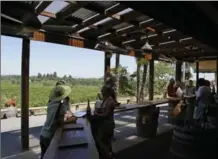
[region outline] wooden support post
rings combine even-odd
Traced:
[[[30,53],[30,40],[25,38],[24,37],[22,44],[22,55],[21,74],[21,134],[22,150],[24,151],[29,150],[29,71]]]
[[[180,81],[181,83],[182,72],[181,68],[182,64],[182,62],[178,61],[176,63],[176,78],[175,76],[176,81]]]
[[[196,86],[198,90],[198,82],[197,84],[199,77],[199,61],[196,61]]]
[[[186,62],[183,62],[182,65],[182,81],[185,82],[186,80]]]
[[[215,75],[216,89],[217,94],[218,92],[218,58],[216,61],[216,70]]]
[[[157,107],[153,105],[154,106],[148,106],[137,109],[136,122],[136,126],[137,136],[145,138],[152,138],[156,136],[157,129],[158,125],[159,109],[159,107]]]
[[[153,100],[154,92],[154,61],[152,58],[149,62],[149,100]]]
[[[106,82],[108,76],[109,78],[110,75],[110,67],[111,59],[110,61],[111,57],[111,53],[109,52],[105,52],[105,56],[104,71],[104,82]]]
[[[120,54],[116,54],[115,64],[116,72],[116,87],[117,95],[119,95],[119,79],[120,81],[119,77],[119,73],[120,59]]]

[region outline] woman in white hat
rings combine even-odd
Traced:
[[[73,116],[67,116],[69,117],[65,119],[64,117],[67,112],[65,104],[67,103],[65,102],[71,92],[71,90],[70,86],[66,85],[62,84],[64,85],[57,85],[53,90],[50,96],[48,104],[46,121],[41,131],[40,137],[41,155],[41,159],[42,159],[46,151],[49,146],[53,136],[55,132],[59,126],[60,125],[64,123],[67,123],[76,122],[77,118]]]

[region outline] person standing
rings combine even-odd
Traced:
[[[198,80],[198,89],[196,95],[196,103],[195,107],[194,114],[193,118],[197,121],[197,123],[201,124],[205,121],[206,109],[209,105],[211,101],[212,94],[210,89],[208,85],[208,82],[204,79],[202,78]]]
[[[177,118],[176,116],[181,112],[180,111],[180,105],[182,105],[178,103],[181,103],[178,100],[182,94],[180,86],[180,82],[178,80],[176,83],[174,79],[170,79],[169,86],[168,84],[167,90],[168,98],[170,99],[168,109],[168,121],[169,123],[173,123],[174,124],[176,122]],[[179,110],[179,112],[179,113],[176,113],[174,112],[178,112],[177,110]],[[178,108],[178,104],[179,104],[179,109]]]
[[[65,115],[67,111],[66,110],[66,105],[65,107],[66,102],[64,102],[71,92],[71,90],[70,86],[66,85],[57,85],[52,91],[50,96],[49,99],[47,110],[47,114],[45,123],[43,127],[42,128],[40,135],[40,139],[41,155],[41,159],[43,159],[43,157],[50,144],[51,141],[57,129],[60,125],[64,123],[69,123],[74,122],[78,119],[77,118],[73,116],[69,116],[66,118],[64,118]]]
[[[195,101],[196,87],[194,85],[192,80],[190,80],[189,79],[188,84],[186,87],[184,91],[184,95],[186,96],[186,100],[185,100],[187,105],[186,112],[186,122],[190,122],[193,118],[193,116],[195,105]]]
[[[175,84],[175,80],[174,79],[170,79],[169,83],[167,87],[167,93],[168,97],[176,97],[176,93]]]
[[[192,80],[190,80],[189,79],[188,84],[185,89],[184,93],[186,94],[184,95],[190,96],[195,95],[196,90],[196,86],[195,88],[194,84]]]
[[[116,104],[116,102],[112,96],[113,96],[113,90],[110,86],[104,85],[102,89],[102,93],[103,99],[101,106],[95,109],[94,114],[94,115],[89,114],[90,125],[91,123],[92,134],[95,141],[96,147],[98,151],[99,157],[99,159],[113,159],[112,144],[112,139],[115,126],[114,117],[114,111]]]

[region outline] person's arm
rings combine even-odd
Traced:
[[[65,124],[72,123],[76,123],[77,119],[77,117],[73,116],[71,116],[71,117],[64,120],[63,123]]]
[[[63,111],[60,111],[59,119],[58,119],[60,124],[75,123],[77,119],[77,117],[73,116],[73,113],[68,109],[66,112],[66,106],[63,105],[62,110]]]

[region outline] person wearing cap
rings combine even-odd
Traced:
[[[67,123],[71,123],[76,121],[78,119],[77,118],[73,116],[65,118],[66,117],[64,117],[67,111],[65,106],[66,102],[64,102],[68,97],[71,92],[71,90],[70,86],[62,84],[63,85],[57,85],[52,91],[49,100],[47,110],[47,114],[45,123],[41,131],[40,136],[41,157],[41,159],[42,159],[46,151],[49,146],[52,139],[58,127],[62,124]]]

